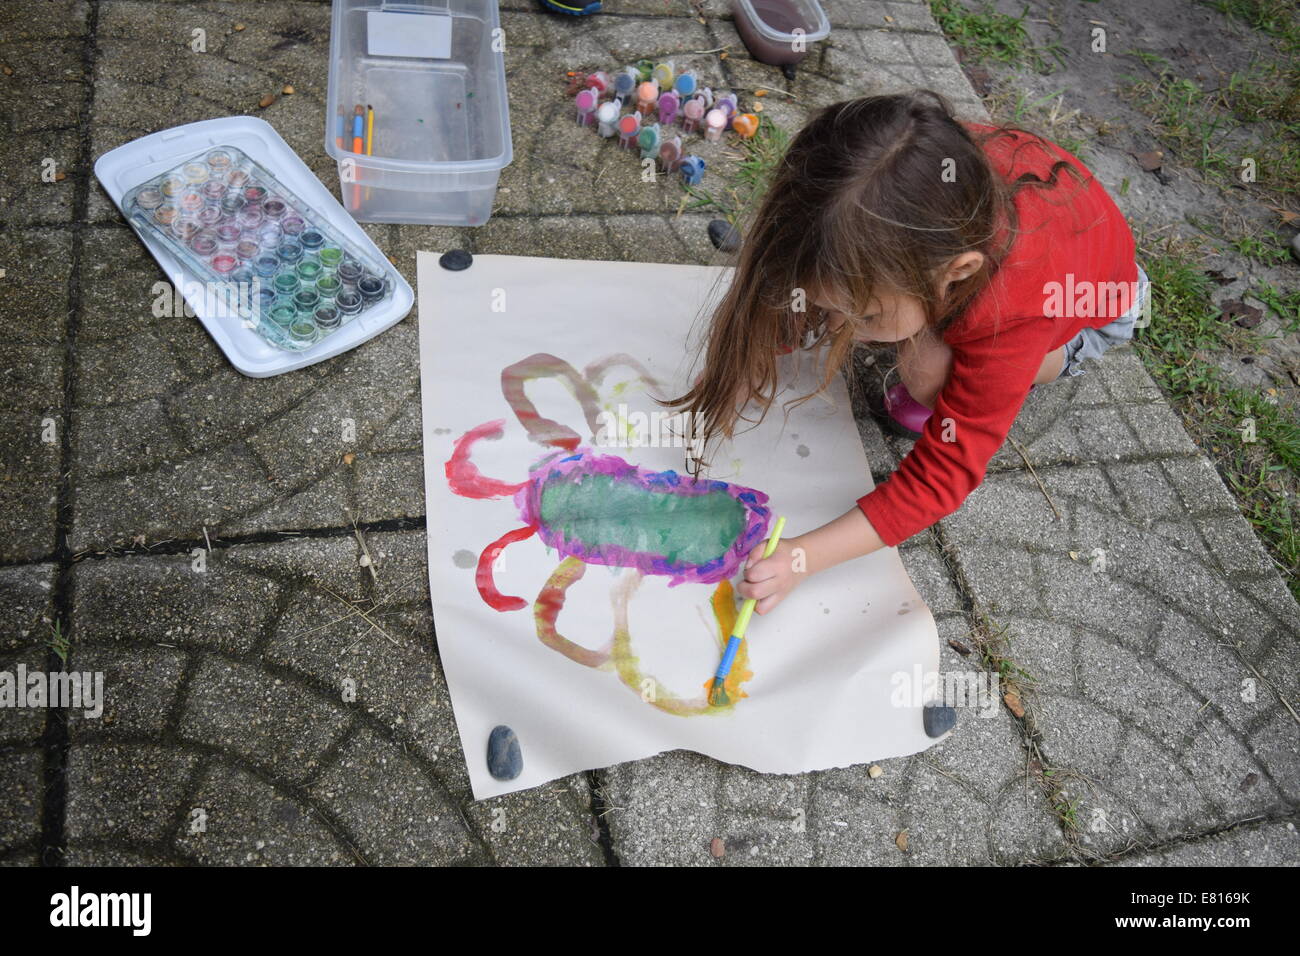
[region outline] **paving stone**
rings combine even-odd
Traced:
[[[92,839],[117,842],[128,847],[159,842],[171,832],[184,809],[181,800],[200,759],[170,746],[133,742],[86,744],[70,747],[67,760],[66,834],[70,841]]]
[[[298,683],[284,680],[254,666],[209,658],[198,665],[191,677],[178,732],[182,739],[233,753],[266,772],[272,772],[289,781],[300,782],[315,773],[325,752],[340,736],[351,721],[345,708]]]
[[[5,799],[0,802],[0,857],[24,845],[34,845],[40,840],[41,824],[44,756],[40,748],[34,746],[25,748],[0,748],[0,775],[5,781]]]

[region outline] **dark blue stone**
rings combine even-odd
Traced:
[[[956,725],[956,712],[954,708],[948,705],[939,703],[926,704],[923,710],[923,723],[925,731],[930,738],[938,738]]]
[[[490,734],[487,750],[487,763],[489,771],[494,778],[501,780],[514,780],[522,771],[523,765],[521,749],[516,735],[510,727],[503,725],[497,725]]]
[[[707,229],[709,237],[715,247],[724,252],[734,252],[740,247],[741,241],[740,233],[726,220],[716,219],[709,222]]]
[[[468,251],[458,249],[448,251],[440,257],[439,264],[445,269],[452,271],[461,271],[466,269],[472,264],[473,258]]]

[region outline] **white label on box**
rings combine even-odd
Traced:
[[[452,18],[444,15],[370,11],[367,15],[367,49],[370,56],[446,59],[450,57]]]

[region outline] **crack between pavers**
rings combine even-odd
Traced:
[[[604,795],[602,770],[597,769],[586,771],[586,778],[590,794],[590,809],[597,835],[597,843],[601,850],[606,866],[617,867],[622,865],[612,841],[612,836],[607,815],[612,810]]]
[[[82,108],[77,163],[81,172],[74,184],[67,309],[64,343],[63,418],[60,448],[60,471],[55,514],[55,555],[57,566],[51,605],[62,636],[70,642],[72,633],[72,570],[74,559],[69,547],[73,504],[71,420],[76,401],[76,340],[83,308],[80,269],[85,247],[83,224],[89,209],[93,147],[92,125],[95,103],[94,72],[98,56],[97,35],[99,4],[95,3],[88,11],[81,59],[86,78],[91,78]],[[67,711],[53,706],[47,712],[41,744],[43,750],[40,855],[41,865],[62,866],[66,847],[67,760],[69,741]],[[52,674],[67,668],[51,645],[46,654],[46,671]]]

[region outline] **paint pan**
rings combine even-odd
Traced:
[[[212,146],[126,192],[122,208],[139,228],[157,236],[201,282],[261,282],[255,312],[266,320],[255,326],[267,343],[279,349],[297,350],[309,347],[391,297],[396,281],[387,265],[360,251],[329,222],[235,146]],[[314,316],[324,309],[324,321],[318,324]]]

